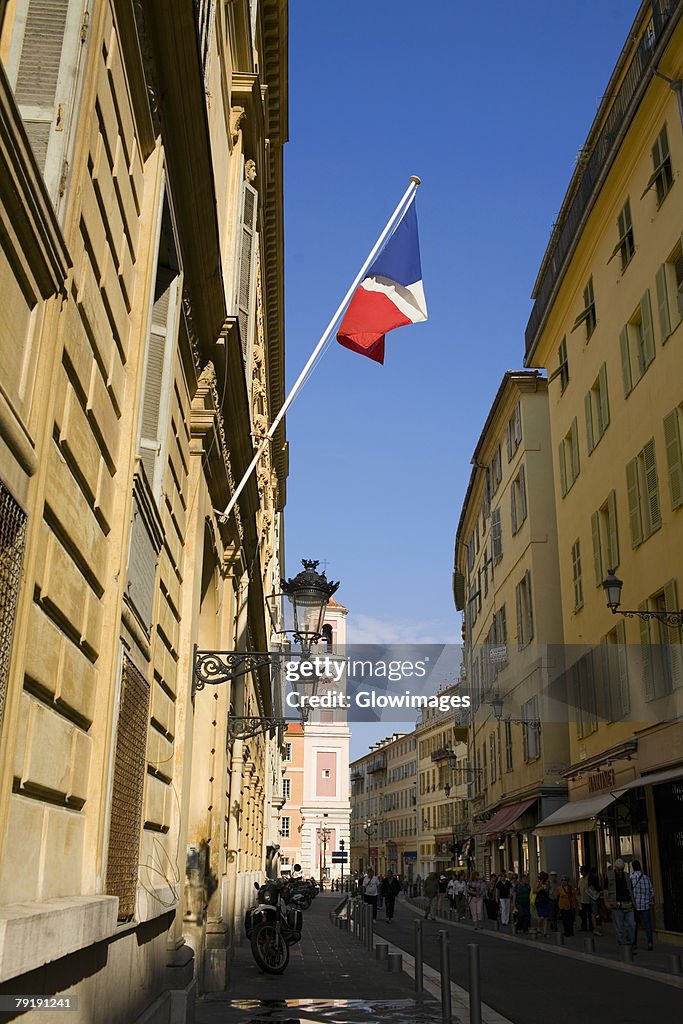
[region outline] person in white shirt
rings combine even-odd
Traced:
[[[372,906],[373,910],[373,920],[377,918],[377,898],[379,893],[380,883],[379,879],[374,873],[373,869],[369,866],[363,879],[363,895],[364,901]]]

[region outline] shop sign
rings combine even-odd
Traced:
[[[614,768],[608,768],[588,776],[588,788],[590,793],[602,792],[615,786],[615,772]]]

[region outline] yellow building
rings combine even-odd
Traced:
[[[385,748],[386,760],[386,778],[383,796],[383,820],[382,839],[379,851],[379,862],[384,871],[388,869],[408,881],[412,881],[416,872],[417,798],[417,771],[416,736],[412,734],[395,734],[391,743]]]
[[[473,773],[472,810],[477,866],[487,874],[506,868],[536,876],[539,870],[566,870],[569,865],[568,842],[550,839],[541,845],[533,835],[534,826],[566,800],[567,787],[560,773],[567,767],[569,754],[565,714],[556,714],[550,686],[557,646],[562,640],[561,606],[557,587],[558,559],[548,415],[547,381],[535,371],[507,371],[502,380],[473,455],[473,467],[456,534],[455,579],[456,606],[465,612],[464,661],[471,701],[469,742]]]
[[[602,582],[612,569],[623,582],[622,606],[628,611],[660,613],[680,609],[683,596],[683,376],[682,371],[683,257],[681,252],[683,141],[680,81],[683,70],[683,3],[643,3],[609,82],[570,183],[532,293],[535,301],[526,334],[526,365],[545,367],[549,374],[549,407],[559,542],[559,580],[573,722],[570,730],[569,805],[541,827],[541,834],[572,833],[576,838],[576,859],[604,869],[616,856],[641,860],[653,878],[661,932],[683,932],[683,906],[679,893],[683,856],[680,829],[683,806],[683,665],[680,629],[652,619],[614,615],[607,607]]]
[[[163,5],[112,0],[17,0],[2,6],[0,89],[2,212],[0,279],[0,706],[2,710],[0,756],[0,981],[19,991],[78,995],[80,1017],[100,1022],[185,1020],[196,986],[223,988],[242,887],[264,871],[276,844],[270,799],[279,789],[278,738],[270,735],[235,741],[227,729],[231,716],[279,713],[278,695],[265,671],[231,687],[192,689],[193,647],[267,650],[271,637],[264,599],[280,576],[287,454],[281,430],[228,522],[218,518],[283,396],[282,148],[287,136],[287,4],[272,0],[218,4],[180,0],[169,18]]]

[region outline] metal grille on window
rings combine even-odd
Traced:
[[[14,622],[21,578],[21,570],[24,548],[27,517],[9,492],[0,483],[0,724],[4,713],[5,695],[10,661]]]
[[[124,658],[114,769],[106,890],[107,894],[119,897],[118,920],[123,921],[131,919],[134,915],[139,855],[150,689],[146,680],[128,658]]]

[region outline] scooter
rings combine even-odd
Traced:
[[[260,885],[256,881],[254,885],[258,893],[256,906],[246,912],[244,921],[246,934],[250,940],[252,953],[257,964],[263,972],[273,974],[282,974],[289,963],[289,946],[300,941],[303,922],[303,912],[293,907],[286,907],[283,900],[281,883],[270,881]]]

